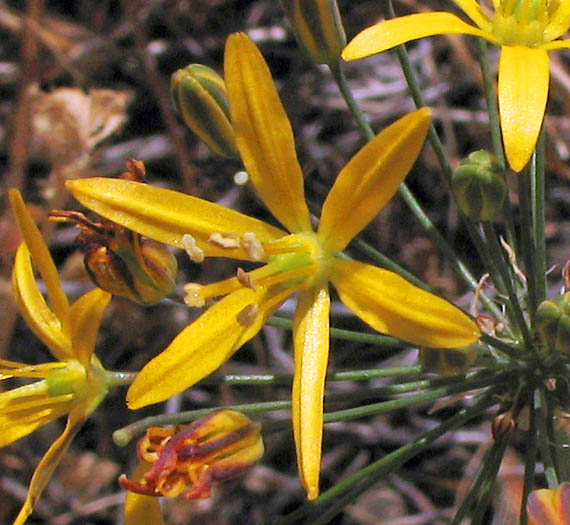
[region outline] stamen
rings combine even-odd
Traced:
[[[2,409],[2,413],[6,414],[33,409],[36,409],[42,407],[53,407],[57,404],[71,402],[76,396],[73,394],[66,394],[58,396],[42,396],[41,398],[33,400],[28,400],[24,402],[17,402],[20,400],[16,398],[16,403],[5,406]]]
[[[207,241],[221,248],[228,249],[234,249],[240,247],[240,242],[239,235],[234,233],[226,233],[216,232],[211,234]]]
[[[205,300],[200,293],[203,287],[204,286],[197,283],[188,283],[183,286],[184,296],[184,301],[188,306],[193,307],[203,307],[205,304]]]
[[[184,249],[192,261],[198,264],[204,262],[204,253],[202,249],[197,246],[195,238],[189,234],[185,234],[182,238],[182,242]]]
[[[237,316],[237,319],[240,324],[245,327],[249,327],[254,323],[259,311],[259,308],[257,304],[249,304],[240,311]]]
[[[251,259],[254,261],[260,261],[266,259],[266,253],[262,244],[257,238],[253,232],[247,232],[242,236],[241,243],[242,245]]]
[[[250,273],[245,272],[240,266],[237,270],[237,279],[242,285],[242,286],[255,290],[256,288],[254,280]]]

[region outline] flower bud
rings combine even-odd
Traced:
[[[183,118],[186,125],[204,141],[212,151],[224,157],[239,158],[239,154],[236,147],[234,131],[232,126],[224,81],[214,70],[206,66],[198,64],[191,64],[174,73],[171,78],[171,95],[175,106]]]
[[[135,302],[148,305],[157,303],[174,291],[176,285],[177,263],[176,259],[166,246],[152,240],[144,238],[139,234],[109,221],[98,223],[90,220],[81,213],[73,211],[52,210],[49,216],[50,220],[58,222],[73,222],[82,230],[74,242],[85,256],[84,263],[89,276],[98,287],[112,294],[127,298]],[[145,171],[143,162],[130,160],[127,163],[128,171],[121,176],[125,179],[142,181]]]
[[[258,461],[263,455],[264,447],[260,432],[260,425],[237,411],[225,409],[211,413],[189,425],[166,428],[158,427],[149,428],[138,444],[138,454],[141,461],[152,466],[139,483],[122,475],[119,481],[124,488],[133,492],[153,496],[176,497],[189,487],[185,497],[189,499],[210,498],[213,483],[232,478],[244,472]]]
[[[336,0],[280,0],[284,10],[294,31],[298,44],[313,61],[318,64],[330,64],[338,60],[343,49],[346,45],[346,37]]]
[[[562,295],[556,296],[542,302],[538,307],[535,318],[536,328],[540,341],[548,351],[560,352],[566,356],[570,355],[570,291]]]
[[[459,207],[464,214],[476,221],[486,221],[493,220],[500,211],[507,192],[507,188],[504,176],[504,168],[501,162],[492,154],[484,150],[480,150],[470,154],[454,171],[451,180],[453,193]]]
[[[512,411],[508,411],[503,413],[499,414],[493,419],[492,426],[492,434],[495,441],[500,441],[506,438],[515,430],[517,426],[517,422],[513,415]]]
[[[475,361],[477,357],[477,353],[474,349],[470,347],[460,350],[449,349],[429,348],[419,348],[419,353],[418,357],[421,364],[425,371],[435,373],[444,376],[451,376],[465,373]]]

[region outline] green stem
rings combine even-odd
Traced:
[[[382,346],[388,347],[403,346],[415,346],[409,342],[405,342],[393,337],[376,334],[364,333],[349,330],[334,328],[330,328],[330,334],[332,338],[334,338]],[[273,315],[266,322],[266,324],[274,327],[288,330],[292,330],[293,326],[293,320]]]
[[[310,521],[314,525],[323,525],[329,523],[343,508],[380,479],[387,473],[393,471],[428,447],[436,440],[449,431],[462,425],[466,422],[475,417],[497,402],[491,393],[470,407],[461,409],[456,415],[448,419],[434,429],[428,432],[415,441],[400,448],[362,469],[323,493],[318,499],[311,503],[305,505],[278,522],[282,525],[296,523],[302,517],[341,494],[346,493],[327,508],[325,512],[319,513],[318,519]]]
[[[555,466],[554,459],[551,453],[549,433],[547,429],[547,413],[546,396],[543,387],[535,389],[534,395],[534,405],[536,408],[536,415],[538,435],[538,442],[542,460],[544,467],[544,473],[549,489],[556,490],[559,484],[557,470]]]
[[[352,93],[345,76],[339,59],[328,66],[334,79],[350,111],[367,140],[370,141],[375,137],[375,133],[364,115]]]
[[[531,191],[530,183],[531,171],[529,165],[518,175],[519,189],[520,220],[521,226],[521,251],[525,265],[526,275],[528,280],[527,285],[531,325],[534,326],[534,315],[538,304],[536,294],[537,290],[534,277],[536,276],[535,266],[535,252],[534,237],[532,233],[533,225],[531,219],[531,205],[530,201]]]
[[[487,334],[482,334],[481,340],[499,350],[514,359],[516,359],[521,356],[519,350],[499,339],[494,337]]]
[[[493,457],[489,459],[489,463],[490,463],[486,478],[483,482],[480,497],[475,509],[471,523],[473,525],[478,525],[482,524],[489,502],[493,487],[497,479],[497,475],[500,467],[508,441],[508,439],[503,439],[495,449]]]
[[[110,387],[130,385],[135,379],[137,375],[137,372],[110,371],[109,371],[106,371],[106,375]]]
[[[534,180],[534,194],[535,198],[534,213],[534,227],[536,242],[536,264],[535,271],[536,297],[537,305],[546,298],[546,252],[545,229],[545,133],[543,128],[540,134],[536,149],[536,168]]]
[[[374,396],[408,392],[415,389],[419,386],[423,388],[446,381],[452,383],[428,392],[413,396],[408,396],[389,401],[324,414],[325,423],[344,421],[387,412],[404,407],[435,400],[441,397],[477,389],[496,384],[503,384],[510,375],[511,371],[490,376],[484,369],[483,371],[470,373],[466,377],[448,378],[440,378],[423,382],[414,382],[402,385],[394,385],[375,389],[370,395]],[[119,429],[113,433],[113,439],[118,446],[125,446],[135,437],[145,431],[147,427],[154,426],[184,424],[202,417],[215,410],[222,408],[230,409],[249,414],[255,414],[272,411],[291,409],[291,401],[268,402],[234,405],[225,407],[202,409],[182,412],[175,414],[163,414],[147,417]],[[327,403],[346,400],[347,393],[328,394],[326,398]]]
[[[538,445],[537,436],[536,413],[533,391],[529,389],[528,394],[529,418],[529,428],[527,436],[527,444],[525,458],[525,463],[524,478],[520,520],[521,525],[527,525],[528,520],[527,509],[527,505],[528,497],[534,486],[534,478],[536,466],[537,452]]]
[[[504,451],[506,441],[504,440],[500,443],[496,441],[488,452],[483,460],[483,466],[479,472],[470,488],[469,492],[458,509],[450,525],[459,525],[463,520],[473,505],[479,494],[484,483],[491,478],[491,473],[494,473],[494,478],[496,475],[496,466],[500,465]]]
[[[491,223],[486,223],[488,233],[487,238],[490,245],[489,252],[493,259],[494,269],[498,272],[500,277],[507,292],[509,307],[506,312],[513,317],[522,335],[528,350],[533,347],[533,341],[513,284],[509,270],[505,263],[503,255],[503,249],[499,241],[498,236],[494,227]]]
[[[418,365],[407,367],[393,367],[382,369],[372,369],[336,372],[331,373],[327,375],[327,382],[358,381],[363,381],[382,378],[405,377],[416,376],[422,374],[422,367]],[[221,384],[238,385],[290,385],[292,381],[292,374],[212,374],[201,381],[201,385],[217,385]]]

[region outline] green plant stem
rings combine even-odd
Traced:
[[[536,153],[535,157],[536,165],[534,180],[534,222],[536,257],[536,265],[535,269],[536,275],[535,281],[536,289],[536,297],[537,305],[546,298],[546,252],[545,229],[545,133],[543,128],[540,134],[536,149]]]
[[[405,346],[415,346],[409,342],[405,342],[393,337],[376,334],[364,333],[349,330],[334,328],[330,328],[330,334],[332,338],[334,338],[388,347]],[[274,327],[288,330],[292,330],[293,326],[293,320],[273,315],[267,320],[266,324]]]
[[[520,358],[520,352],[515,348],[501,340],[487,334],[482,334],[481,340],[499,350],[514,359]]]
[[[111,387],[120,386],[130,385],[135,379],[137,375],[137,372],[110,371],[109,371],[106,372],[108,382]]]
[[[535,413],[538,433],[538,442],[542,461],[544,465],[544,470],[545,476],[549,489],[556,490],[559,484],[557,471],[550,448],[550,440],[549,433],[547,429],[547,418],[548,410],[546,402],[546,394],[544,388],[541,387],[534,390],[534,405],[536,409]]]
[[[520,520],[520,525],[527,525],[528,520],[527,509],[527,505],[528,497],[534,486],[534,478],[536,466],[537,452],[538,445],[537,436],[536,413],[535,401],[533,392],[530,388],[528,391],[529,421],[529,428],[527,436],[527,445],[525,457],[525,464],[523,490],[522,496]]]
[[[278,522],[281,525],[299,523],[299,519],[334,498],[346,493],[327,508],[325,512],[320,512],[317,519],[310,522],[314,525],[325,525],[347,505],[380,479],[387,473],[393,471],[428,447],[436,440],[449,431],[462,425],[469,420],[477,416],[497,402],[491,393],[481,399],[471,407],[461,409],[456,415],[448,419],[434,429],[428,432],[415,441],[400,448],[362,469],[323,493],[318,499],[313,502],[304,505]]]
[[[471,523],[473,525],[481,525],[484,521],[485,513],[488,507],[489,501],[493,487],[497,479],[497,475],[500,467],[508,441],[507,439],[503,439],[495,449],[495,452],[493,456],[489,461],[490,465],[486,477],[483,482],[481,489],[480,497],[474,512]]]
[[[382,369],[374,369],[334,372],[327,374],[327,382],[358,381],[362,381],[385,378],[419,376],[422,372],[422,367],[419,365],[407,367],[393,367]],[[216,385],[220,384],[237,385],[270,385],[274,384],[281,385],[283,384],[288,385],[292,383],[292,374],[212,374],[201,381],[202,386],[211,384]]]
[[[536,273],[534,236],[532,232],[533,224],[531,217],[532,210],[530,201],[531,191],[530,179],[531,175],[530,167],[527,165],[522,172],[518,175],[519,191],[520,219],[521,241],[520,245],[526,271],[530,314],[531,321],[531,325],[534,326],[534,315],[538,304],[537,302],[535,278]]]
[[[472,507],[479,495],[482,487],[486,481],[490,479],[492,472],[494,477],[502,459],[506,443],[504,440],[501,442],[495,442],[492,447],[485,456],[482,463],[483,465],[472,484],[468,493],[449,525],[459,525]]]
[[[441,397],[477,389],[492,385],[503,384],[511,374],[510,370],[492,375],[484,371],[473,372],[464,377],[442,378],[377,388],[370,391],[370,396],[401,394],[419,388],[427,388],[444,383],[448,383],[433,390],[392,400],[324,414],[325,423],[344,421],[387,412],[408,406],[433,401]],[[185,424],[204,416],[213,411],[221,408],[232,409],[248,414],[255,414],[272,411],[291,409],[291,401],[268,402],[245,404],[180,412],[176,414],[164,414],[147,417],[119,429],[113,433],[113,439],[118,446],[126,446],[133,438],[142,433],[150,426]],[[336,393],[327,395],[327,403],[347,400],[347,393]],[[363,397],[357,393],[355,397]]]
[[[512,316],[522,335],[528,349],[532,348],[533,344],[532,338],[514,287],[509,270],[505,263],[503,255],[503,249],[499,241],[495,228],[491,223],[486,224],[487,237],[490,247],[489,252],[493,258],[495,271],[499,272],[500,277],[507,292],[508,300],[510,306],[507,310],[508,314]]]

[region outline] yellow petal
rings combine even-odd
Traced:
[[[328,245],[333,252],[343,250],[353,237],[359,233],[379,212],[392,197],[410,170],[421,150],[430,124],[431,114],[429,108],[423,108],[415,112],[407,115],[385,129],[359,151],[348,163],[338,176],[324,203],[319,228],[319,235]]]
[[[266,223],[213,203],[181,193],[127,180],[98,178],[89,178],[68,181],[66,184],[76,199],[88,208],[110,220],[155,240],[181,248],[183,234],[189,234],[194,237],[199,248],[203,250],[206,256],[218,256],[249,260],[250,258],[242,248],[223,249],[207,241],[213,232],[243,234],[252,231],[261,242],[277,239],[287,234]]]
[[[205,311],[201,316],[182,331],[163,352],[153,359],[142,369],[129,389],[127,399],[130,408],[135,409],[165,400],[191,386],[213,372],[229,359],[243,344],[256,335],[267,319],[296,288],[286,289],[276,286],[268,290],[260,286],[255,290],[245,288],[233,292]],[[257,305],[257,314],[249,323],[238,320],[238,315],[253,306]]]
[[[224,69],[232,122],[236,136],[236,142],[245,166],[259,195],[276,218],[292,233],[311,230],[310,215],[305,201],[302,172],[297,159],[293,134],[291,126],[275,87],[268,66],[254,43],[243,33],[230,35],[226,44]]]
[[[9,192],[10,203],[19,228],[31,254],[34,264],[39,271],[45,283],[48,293],[50,303],[57,317],[63,318],[69,307],[68,300],[62,288],[57,269],[41,234],[33,220],[23,200],[19,191],[12,189]]]
[[[392,48],[398,45],[417,39],[440,34],[467,34],[482,37],[494,43],[498,42],[491,32],[484,31],[466,23],[455,15],[445,12],[431,12],[408,15],[384,21],[365,29],[354,38],[343,51],[342,56],[345,60],[352,60],[372,55]]]
[[[330,298],[327,285],[323,286],[312,288],[301,293],[294,321],[294,354],[295,370],[292,394],[292,418],[299,473],[309,499],[315,499],[319,493],[319,478],[321,462],[323,425],[323,401],[329,350],[329,328]]]
[[[492,22],[487,13],[483,10],[479,1],[477,0],[453,0],[455,4],[459,6],[470,19],[480,28],[491,33],[492,29]]]
[[[132,492],[127,491],[124,506],[124,525],[164,525],[158,497],[147,496]],[[141,482],[145,473],[150,469],[150,464],[140,462],[135,470],[132,479],[137,482]]]
[[[63,333],[60,320],[47,305],[38,287],[33,271],[30,252],[26,244],[22,243],[18,249],[16,255],[12,277],[12,284],[13,292],[21,314],[32,331],[50,350],[59,361],[73,357],[70,341]]]
[[[564,40],[555,40],[542,45],[541,49],[549,50],[558,49],[566,49],[570,48],[570,39],[566,39]]]
[[[73,438],[83,423],[84,419],[78,415],[71,413],[69,417],[63,433],[59,437],[49,448],[38,465],[33,475],[24,504],[13,525],[23,525],[32,512],[35,504],[47,484],[50,480],[56,468],[67,449]]]
[[[64,326],[69,338],[72,342],[72,349],[74,357],[84,366],[88,366],[90,362],[95,346],[102,317],[111,298],[111,294],[97,288],[85,294],[72,305],[69,312],[64,321]]]
[[[570,525],[570,484],[564,481],[557,490],[545,489],[534,490],[529,496],[527,506],[529,520],[528,521],[529,525]]]
[[[506,155],[511,168],[516,171],[522,170],[529,160],[534,150],[542,124],[548,95],[549,83],[549,60],[547,52],[543,49],[518,46],[514,47],[503,46],[500,53],[498,84],[498,91],[500,118]]]
[[[69,413],[73,406],[73,400],[68,396],[51,397],[45,390],[45,383],[40,381],[35,383],[0,393],[0,447],[4,447],[29,434],[41,427]],[[44,393],[38,392],[36,396],[30,390],[40,390],[43,385]]]
[[[480,336],[480,331],[475,322],[467,315],[448,301],[415,286],[396,274],[374,266],[354,261],[335,259],[331,273],[331,279],[343,303],[365,322],[376,330],[422,346],[442,348],[461,348],[474,343]]]

